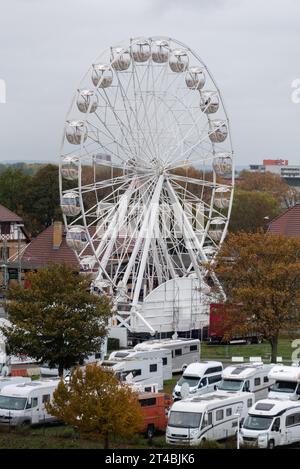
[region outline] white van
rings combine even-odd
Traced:
[[[273,380],[273,383],[270,388],[268,396],[270,398],[286,399],[291,398],[296,399],[296,400],[300,398],[300,366],[291,366],[277,365],[272,368],[269,374],[269,378]]]
[[[45,403],[50,401],[59,382],[59,380],[46,380],[44,381],[32,381],[29,383],[22,383],[6,386],[0,391],[0,425],[8,425],[15,426],[25,424],[35,425],[55,420],[55,418],[48,413],[45,407]]]
[[[224,391],[235,392],[245,391],[248,392],[253,392],[255,396],[255,401],[268,397],[269,387],[275,381],[268,376],[270,370],[275,366],[271,364],[255,363],[250,363],[248,364],[244,364],[226,367],[223,371],[222,376],[222,381],[217,386],[218,390]]]
[[[101,366],[110,368],[117,376],[122,381],[126,381],[129,383],[135,383],[143,385],[150,385],[157,384],[159,390],[163,390],[163,369],[162,358],[154,357],[156,358],[138,358],[140,359],[131,358],[120,360],[105,360],[101,362]]]
[[[171,351],[167,349],[163,349],[145,350],[138,351],[133,349],[123,350],[124,349],[112,352],[109,357],[109,360],[116,361],[123,361],[129,359],[134,359],[155,358],[162,359],[163,369],[163,380],[167,380],[172,379],[172,362]]]
[[[245,444],[256,445],[261,448],[274,448],[275,446],[288,445],[293,443],[300,442],[300,402],[287,399],[272,399],[268,398],[258,402],[249,410],[249,414],[243,424],[240,434],[240,443]]]
[[[146,350],[163,349],[167,349],[171,350],[172,358],[172,373],[181,372],[191,363],[198,362],[200,361],[200,340],[198,339],[176,338],[178,339],[166,339],[158,340],[158,339],[146,341],[138,344],[133,348],[136,350]]]
[[[181,392],[181,388],[184,383],[187,383],[189,387],[189,395],[198,394],[196,395],[212,392],[215,390],[215,386],[221,381],[222,377],[223,366],[221,362],[213,361],[207,361],[199,363],[193,363],[187,366],[183,374],[177,383],[173,391],[173,397],[174,401],[182,399]]]
[[[197,445],[206,440],[221,440],[237,434],[238,421],[242,422],[247,415],[249,408],[251,408],[254,402],[254,394],[244,392],[232,394],[217,392],[191,398],[175,402],[172,406],[169,415],[166,433],[166,442],[172,444],[182,444]]]

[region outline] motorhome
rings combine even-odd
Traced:
[[[121,350],[115,351],[110,354],[109,360],[116,361],[122,361],[130,358],[134,359],[155,358],[162,359],[163,369],[163,377],[164,381],[167,380],[172,379],[172,360],[171,351],[167,349],[142,350],[137,350],[131,349],[125,350]]]
[[[274,366],[273,364],[253,363],[244,364],[226,367],[223,371],[222,376],[222,381],[217,384],[217,388],[222,391],[237,392],[244,391],[249,392],[253,392],[255,396],[255,401],[268,397],[269,387],[275,382],[268,375]]]
[[[286,399],[290,398],[299,399],[300,397],[300,366],[293,366],[277,365],[272,368],[269,374],[269,379],[271,379],[275,382],[271,385],[268,397],[271,398]]]
[[[27,383],[31,382],[31,378],[27,377],[16,376],[12,377],[7,376],[5,377],[0,377],[0,391],[5,387],[9,385],[19,384],[23,383]]]
[[[174,401],[182,399],[181,392],[181,386],[186,382],[189,387],[189,395],[191,396],[195,394],[199,395],[215,391],[215,386],[221,381],[222,377],[223,366],[221,362],[215,361],[206,361],[199,363],[193,363],[187,366],[178,382],[177,382],[175,387],[173,391],[173,397]]]
[[[169,415],[166,433],[166,442],[172,444],[180,444],[197,445],[206,440],[221,440],[237,434],[237,430],[238,424],[244,420],[248,413],[254,402],[254,394],[244,392],[231,394],[218,391],[217,392],[185,399],[174,403],[171,408]]]
[[[248,417],[244,421],[240,434],[240,444],[253,445],[263,448],[268,448],[272,449],[277,446],[288,445],[293,443],[300,442],[300,402],[288,399],[269,398],[261,400],[254,405],[249,411]]]
[[[113,359],[115,360],[105,360],[101,362],[101,366],[111,369],[121,381],[125,381],[129,383],[135,383],[143,385],[157,385],[159,390],[163,390],[163,367],[162,358],[154,357],[156,358],[126,358],[123,360]]]
[[[32,425],[44,423],[55,420],[55,418],[48,413],[44,405],[51,400],[53,393],[57,387],[59,380],[46,380],[44,381],[32,381],[28,383],[21,383],[5,386],[0,392],[0,425],[5,425],[16,426],[24,424],[28,424]]]
[[[196,339],[176,338],[178,339],[166,339],[158,340],[158,339],[142,342],[138,344],[133,348],[136,350],[145,350],[166,349],[171,350],[172,362],[172,373],[182,372],[190,363],[199,362],[200,360],[200,340]]]

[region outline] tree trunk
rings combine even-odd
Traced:
[[[109,449],[109,437],[107,432],[104,439],[104,449]]]
[[[277,362],[278,346],[278,335],[274,335],[270,340],[271,348],[271,363],[275,363]]]
[[[58,369],[58,373],[60,378],[63,378],[64,369],[64,365],[63,364],[59,364]]]

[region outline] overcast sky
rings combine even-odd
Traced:
[[[173,37],[187,44],[200,55],[212,72],[222,92],[231,122],[234,147],[238,165],[245,165],[251,162],[259,162],[265,157],[281,157],[300,165],[300,104],[294,104],[291,99],[291,82],[300,77],[300,0],[72,0],[0,0],[0,79],[5,80],[7,88],[7,104],[0,104],[0,161],[11,160],[57,160],[65,116],[73,94],[82,76],[99,53],[107,47],[129,37],[159,35]]]

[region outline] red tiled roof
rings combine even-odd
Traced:
[[[268,229],[269,233],[280,235],[284,235],[288,237],[300,237],[300,204],[297,204],[291,207],[283,213],[270,222]]]
[[[76,256],[73,250],[69,248],[66,242],[65,236],[63,236],[61,244],[58,249],[53,249],[53,233],[54,225],[52,225],[47,228],[34,239],[31,242],[24,251],[21,259],[22,267],[26,269],[27,268],[33,269],[45,266],[50,263],[64,263],[77,269],[80,267]]]
[[[2,205],[0,203],[0,222],[22,222],[22,218],[20,217],[16,214]]]

